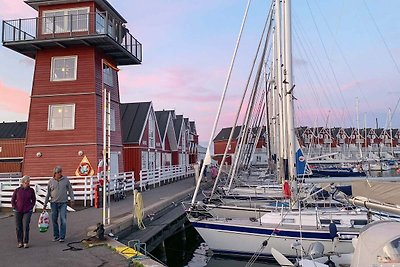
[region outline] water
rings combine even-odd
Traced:
[[[248,261],[243,259],[227,257],[220,257],[212,254],[207,245],[198,234],[194,228],[187,222],[187,227],[173,236],[163,241],[165,242],[150,253],[163,262],[170,267],[220,267],[224,266],[235,267],[242,267],[246,265]],[[273,263],[257,262],[252,265],[254,267],[271,267],[280,266]]]

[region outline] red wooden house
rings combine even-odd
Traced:
[[[196,128],[196,125],[194,121],[189,121],[189,164],[193,164],[198,162],[198,136]]]
[[[162,111],[157,111],[155,112],[159,129],[162,149],[162,161],[161,159],[162,166],[172,166],[172,151],[176,151],[178,150],[173,121],[172,116],[173,118],[174,111],[168,111],[164,110]]]
[[[123,171],[121,127],[119,115],[120,104],[118,74],[117,66],[140,64],[142,59],[142,46],[129,32],[125,26],[126,20],[105,0],[88,0],[84,1],[74,0],[26,0],[27,4],[38,11],[38,18],[8,21],[3,22],[3,45],[35,60],[35,66],[24,156],[24,173],[34,176],[50,176],[54,165],[62,165],[65,175],[73,175],[85,155],[94,168],[102,157],[103,141],[103,131],[102,94],[104,90],[111,93],[110,125],[111,129],[111,147],[110,164],[112,173]]]
[[[23,156],[25,144],[25,140],[27,123],[25,122],[6,122],[0,123],[0,173],[21,173],[22,171]]]
[[[172,161],[173,165],[179,165],[184,166],[189,164],[188,153],[188,125],[189,124],[185,123],[185,118],[181,115],[176,115],[174,119],[173,118],[176,141],[177,139],[178,150],[172,152]],[[187,121],[188,123],[188,118]]]
[[[140,170],[154,170],[161,166],[161,160],[162,144],[155,113],[151,102],[141,102],[137,103],[129,103],[121,105],[121,112],[123,139],[124,171],[134,171],[135,179],[139,179]]]

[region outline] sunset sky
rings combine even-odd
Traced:
[[[400,98],[400,0],[372,1],[368,0],[293,0],[293,59],[295,90],[295,126],[357,126],[357,109],[359,126],[376,127],[376,120],[381,128],[390,125],[395,128],[400,127],[400,107],[396,107]],[[121,67],[120,74],[121,102],[152,101],[155,109],[175,109],[177,113],[196,121],[201,143],[208,142],[247,2],[240,0],[108,0],[124,16],[131,34],[143,44],[143,65]],[[0,121],[27,121],[29,102],[34,64],[33,60],[1,46],[0,57],[3,63],[0,67]],[[270,4],[268,0],[252,0],[248,20],[243,37],[218,129],[231,125],[242,93],[259,38]],[[21,0],[0,0],[0,16],[2,20],[36,17],[36,12]],[[391,108],[392,120],[387,119]]]

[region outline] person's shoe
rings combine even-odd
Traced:
[[[60,238],[53,238],[52,241],[55,242],[60,240]]]
[[[64,242],[64,239],[61,239],[60,237],[59,241],[60,243]]]
[[[16,247],[21,248],[23,247],[23,244],[22,243],[18,243],[18,246]]]
[[[25,243],[24,246],[24,248],[29,248],[29,247],[28,243]]]

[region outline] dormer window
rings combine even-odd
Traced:
[[[69,32],[88,31],[89,19],[89,7],[85,8],[65,9],[59,10],[55,10],[43,11],[42,32],[44,34],[62,33]]]

